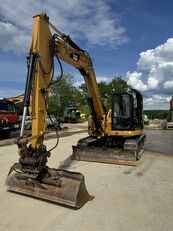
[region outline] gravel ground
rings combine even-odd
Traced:
[[[165,155],[158,152],[145,151],[139,163],[136,167],[132,167],[86,162],[74,162],[70,161],[69,156],[72,152],[71,146],[76,144],[77,140],[87,135],[86,133],[79,133],[60,138],[60,143],[57,149],[53,151],[49,163],[49,167],[61,167],[80,172],[84,174],[87,188],[90,194],[96,196],[93,200],[84,205],[81,209],[77,210],[72,209],[51,203],[13,193],[7,192],[4,186],[5,179],[11,165],[18,160],[17,149],[16,145],[11,145],[0,147],[0,230],[16,231],[20,230],[25,231],[57,230],[72,231],[77,230],[88,231],[92,230],[97,231],[171,231],[173,226],[173,221],[172,217],[173,211],[173,176],[173,157],[170,155]],[[46,141],[47,147],[52,147],[56,141],[54,138]],[[162,140],[166,143],[166,139]]]

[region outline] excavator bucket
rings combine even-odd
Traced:
[[[92,199],[92,196],[90,196],[86,189],[85,183],[84,181],[84,177],[81,173],[75,172],[71,172],[64,170],[58,169],[50,169],[49,167],[49,171],[53,172],[53,176],[58,176],[61,182],[61,184],[58,188],[57,186],[45,183],[42,183],[37,180],[33,179],[23,176],[23,174],[19,172],[16,172],[13,167],[12,167],[7,177],[6,182],[6,186],[9,192],[10,191],[28,195],[31,196],[60,204],[76,208],[80,208],[81,207],[90,200]]]

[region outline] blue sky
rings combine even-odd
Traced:
[[[173,6],[172,0],[152,0],[148,1],[144,0],[97,0],[93,1],[77,0],[65,0],[61,1],[45,0],[19,0],[17,7],[15,1],[11,0],[1,0],[0,17],[0,63],[1,73],[0,78],[1,82],[0,93],[0,97],[14,96],[23,92],[26,75],[26,58],[31,37],[32,21],[32,16],[42,11],[46,12],[50,17],[50,21],[60,29],[71,36],[82,48],[87,50],[93,59],[95,69],[98,80],[110,81],[113,77],[121,75],[129,84],[143,92],[145,109],[168,109],[170,97],[173,97],[173,28],[172,30],[173,20],[172,14]],[[64,71],[74,73],[76,85],[83,81],[76,69],[64,64]]]

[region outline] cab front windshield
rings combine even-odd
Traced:
[[[0,113],[4,112],[3,113],[5,112],[8,113],[6,112],[10,113],[14,113],[15,112],[15,108],[13,104],[11,103],[5,102],[1,101],[3,102],[0,102]]]
[[[113,105],[113,129],[128,129],[130,126],[130,98],[129,94],[124,94],[118,95],[118,94],[114,96]]]

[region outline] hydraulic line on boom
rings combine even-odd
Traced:
[[[6,185],[8,190],[25,194],[51,201],[74,207],[79,208],[85,204],[91,198],[86,189],[84,181],[84,177],[81,173],[66,171],[67,170],[49,168],[46,164],[53,148],[48,151],[43,142],[46,128],[47,104],[48,95],[50,86],[53,84],[54,62],[54,56],[56,56],[56,43],[57,35],[52,35],[49,26],[49,17],[45,14],[42,14],[34,16],[33,26],[32,41],[27,64],[28,68],[24,97],[24,106],[21,130],[20,137],[16,139],[15,143],[17,144],[19,152],[19,162],[13,165],[10,170],[6,180]],[[25,135],[24,130],[27,111],[30,104],[30,99],[32,96],[32,114],[31,118],[32,122],[32,130],[31,135]],[[62,75],[62,68],[58,57],[61,70]]]

